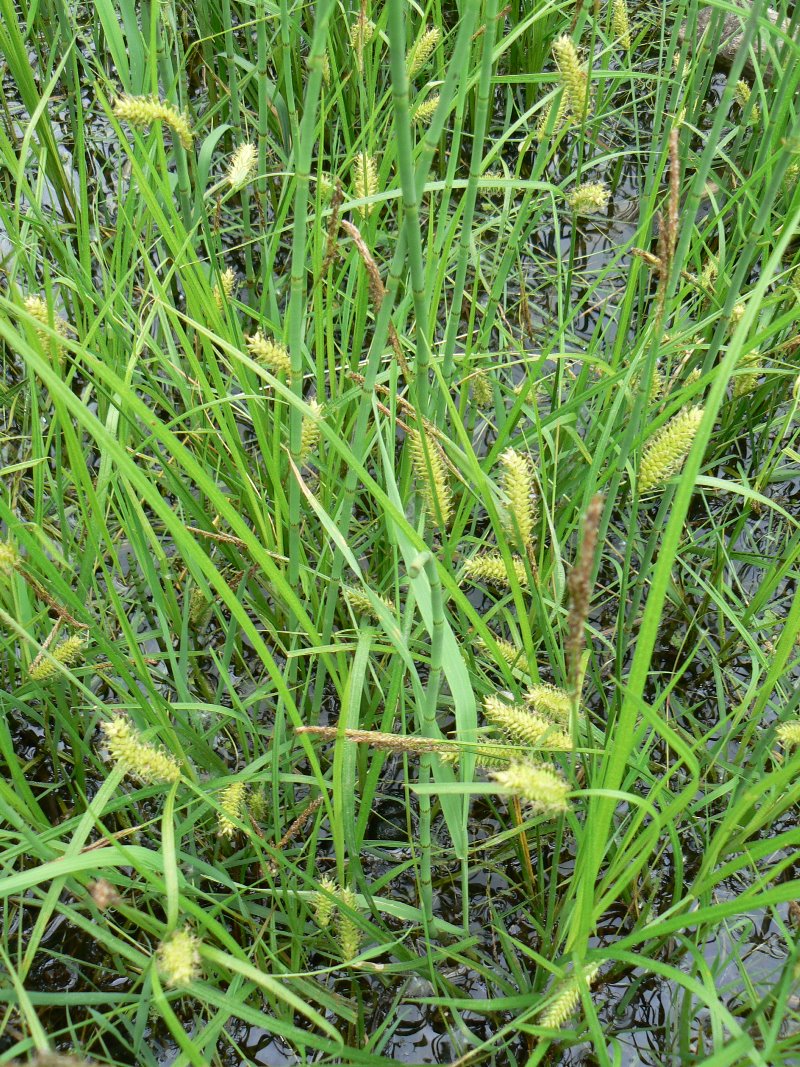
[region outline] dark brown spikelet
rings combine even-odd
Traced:
[[[592,575],[596,554],[599,527],[604,505],[604,497],[597,493],[589,504],[583,523],[583,538],[577,560],[570,573],[568,580],[569,604],[566,645],[567,671],[569,686],[573,693],[577,691],[579,685],[581,656],[585,645],[585,632],[589,611],[592,588]]]

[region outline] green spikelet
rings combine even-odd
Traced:
[[[346,600],[356,615],[362,615],[380,621],[372,602],[368,596],[360,590],[348,585],[343,585],[341,590]],[[374,594],[392,615],[396,614],[396,609],[392,600],[382,596]]]
[[[502,467],[502,485],[507,501],[507,533],[516,540],[518,546],[522,551],[526,551],[532,540],[533,531],[536,520],[536,498],[531,461],[529,457],[509,448],[499,456]]]
[[[226,174],[226,181],[234,191],[244,186],[251,180],[255,173],[258,160],[258,153],[254,144],[247,142],[242,144],[236,149],[231,157]]]
[[[481,581],[499,588],[510,588],[510,581],[505,562],[499,553],[489,553],[476,556],[464,563],[464,577],[476,581]],[[528,587],[528,576],[524,560],[512,557],[511,564],[518,583],[523,589]]]
[[[181,988],[189,985],[201,975],[201,959],[199,950],[201,943],[188,929],[175,931],[171,937],[161,943],[157,950],[157,965],[167,987],[172,988]]]
[[[337,908],[338,886],[333,879],[326,875],[321,879],[319,884],[320,890],[313,897],[314,920],[320,929],[327,929]]]
[[[337,923],[337,939],[343,963],[350,963],[358,954],[361,943],[362,935],[360,927],[346,912],[340,910]],[[355,911],[359,910],[356,895],[349,889],[341,889],[338,894],[341,903]]]
[[[629,51],[631,47],[631,37],[630,24],[626,0],[612,0],[612,28],[618,43],[624,50]]]
[[[408,51],[406,59],[406,67],[409,78],[413,78],[427,63],[441,39],[441,31],[435,27],[428,30],[418,38]]]
[[[550,1029],[559,1029],[573,1013],[580,1001],[580,985],[578,976],[571,976],[559,986],[552,1002],[541,1014],[538,1021],[540,1026]],[[599,965],[592,965],[585,970],[583,977],[587,986],[591,986],[596,977],[599,970]]]
[[[552,721],[529,711],[518,705],[504,705],[496,696],[488,696],[484,702],[484,713],[487,720],[494,726],[502,730],[511,741],[533,747],[539,747],[557,751],[569,751],[573,748],[570,735],[553,725]]]
[[[757,386],[764,359],[758,351],[751,351],[741,356],[738,366],[743,369],[747,369],[747,373],[737,374],[732,381],[732,394],[734,399],[738,399],[750,393]]]
[[[374,37],[376,32],[376,24],[362,11],[351,27],[350,34],[350,45],[355,55],[358,71],[363,71],[364,50]]]
[[[547,715],[560,722],[568,722],[570,717],[572,704],[571,698],[567,692],[555,686],[545,683],[537,683],[529,688],[525,696],[526,703],[541,714]]]
[[[418,431],[409,429],[407,437],[411,451],[411,456],[418,488],[431,521],[441,529],[447,529],[452,513],[452,495],[443,454],[439,445]]]
[[[242,781],[234,781],[222,790],[220,797],[220,810],[217,815],[218,831],[218,836],[223,838],[232,839],[239,831],[239,827],[244,811],[247,785]]]
[[[185,150],[191,149],[193,142],[193,135],[187,117],[179,112],[173,105],[153,97],[136,97],[122,94],[113,104],[114,115],[134,128],[146,127],[157,123],[161,123],[171,129]]]
[[[486,370],[479,370],[472,376],[472,393],[474,401],[479,409],[484,410],[491,407],[494,401],[490,377]]]
[[[189,623],[195,629],[202,629],[209,620],[212,612],[212,605],[203,590],[199,586],[194,586],[191,591],[189,599]]]
[[[691,448],[693,441],[703,417],[703,408],[698,406],[684,408],[648,441],[643,456],[639,474],[639,490],[641,494],[652,492],[680,470]]]
[[[718,274],[718,265],[716,261],[713,257],[709,257],[702,269],[700,276],[701,285],[710,293],[714,293]]]
[[[255,334],[246,338],[247,349],[252,358],[266,367],[276,375],[285,375],[287,379],[291,379],[291,362],[288,351],[284,345],[272,340],[263,337],[259,330]]]
[[[515,762],[506,769],[496,771],[491,775],[501,788],[522,798],[534,812],[550,815],[554,815],[566,812],[570,808],[568,797],[570,790],[569,784],[552,766],[525,762]]]
[[[496,645],[501,657],[512,667],[530,676],[531,672],[530,666],[524,653],[517,645],[512,642],[493,634]],[[488,644],[481,639],[476,642],[478,647],[491,654]]]
[[[552,47],[554,57],[569,104],[570,111],[579,123],[585,122],[588,116],[589,105],[588,94],[588,80],[586,72],[580,60],[575,44],[569,36],[563,35],[554,42]]]
[[[29,680],[36,682],[43,682],[53,677],[59,673],[57,663],[69,668],[76,665],[83,659],[85,645],[83,637],[78,633],[69,637],[58,645],[49,656],[45,653],[41,654],[32,665],[29,672]]]

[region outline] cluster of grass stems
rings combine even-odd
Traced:
[[[101,1063],[156,1065],[166,1044],[178,1066],[248,1061],[242,1033],[272,1034],[287,1063],[389,1063],[410,980],[424,980],[423,1008],[459,1064],[559,1062],[560,1049],[581,1043],[599,1064],[619,1063],[625,1040],[607,1006],[622,982],[629,1000],[649,980],[669,989],[655,1063],[787,1063],[800,1043],[790,1019],[799,962],[791,916],[798,883],[800,544],[797,497],[800,318],[800,14],[781,0],[782,28],[754,0],[734,69],[719,76],[712,65],[727,3],[716,4],[705,47],[696,47],[696,6],[481,0],[364,6],[257,0],[98,0],[93,4],[0,2],[0,355],[2,362],[0,833],[0,1063],[64,1053]],[[783,954],[767,986],[748,977],[743,922],[755,913],[773,922]],[[392,794],[403,799],[406,822],[376,831]],[[484,896],[492,876],[506,880],[502,900]]]

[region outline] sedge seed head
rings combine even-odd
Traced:
[[[734,400],[750,394],[757,385],[763,363],[763,356],[757,351],[752,351],[742,355],[739,362],[739,366],[744,372],[736,375],[732,381],[732,393]]]
[[[303,416],[301,427],[301,438],[300,458],[303,462],[316,450],[319,442],[320,432],[319,424],[323,415],[324,407],[315,399],[310,399],[309,404],[311,414]]]
[[[500,455],[502,470],[502,484],[507,502],[507,526],[509,534],[516,540],[520,549],[525,550],[530,545],[536,518],[536,494],[534,485],[532,465],[529,457],[509,447]]]
[[[529,663],[522,649],[512,642],[493,634],[494,640],[501,658],[512,667],[530,676],[531,672]],[[489,645],[480,638],[476,643],[479,648],[489,652]]]
[[[580,986],[578,976],[570,976],[556,989],[554,999],[539,1017],[538,1025],[550,1029],[560,1029],[574,1011],[580,1001]],[[592,965],[583,973],[583,978],[589,988],[595,979],[599,970],[599,965]]]
[[[170,988],[180,988],[188,986],[199,977],[201,970],[201,963],[199,949],[200,941],[187,929],[177,931],[159,945],[157,952],[157,964],[166,986]]]
[[[508,570],[502,556],[498,553],[487,553],[477,555],[466,561],[464,565],[464,576],[474,581],[481,581],[499,588],[510,588],[511,584]],[[512,556],[511,564],[513,572],[519,585],[523,588],[528,588],[528,576],[524,560]]]
[[[430,96],[418,106],[414,114],[413,119],[414,123],[420,126],[427,126],[430,122],[440,102],[440,94],[436,93]]]
[[[326,874],[319,882],[319,890],[313,897],[313,909],[314,919],[319,929],[324,929],[329,926],[334,913],[337,907],[338,888],[336,882]]]
[[[360,200],[366,200],[374,196],[378,190],[378,171],[375,159],[366,152],[361,152],[356,155],[353,165],[352,172],[353,186],[356,198]],[[367,217],[373,212],[375,205],[371,203],[366,203],[359,206],[358,210],[363,217]]]
[[[246,338],[247,349],[252,358],[269,369],[275,375],[285,375],[289,380],[292,374],[291,361],[288,351],[284,345],[274,340],[265,338],[260,331],[255,334]]]
[[[46,652],[34,662],[29,672],[29,680],[36,682],[43,682],[53,677],[59,673],[57,664],[61,664],[65,667],[69,668],[76,665],[82,660],[84,652],[84,639],[79,633],[69,637],[62,642],[48,655]]]
[[[541,714],[547,715],[560,722],[568,722],[571,714],[572,702],[570,695],[564,690],[546,683],[537,683],[529,688],[525,695],[525,699],[527,704]]]
[[[484,703],[484,715],[491,724],[504,732],[510,741],[531,747],[543,748],[558,751],[570,751],[573,746],[570,736],[551,721],[518,705],[505,705],[493,696],[488,696]]]
[[[779,742],[788,748],[800,745],[800,719],[796,719],[785,722],[779,725],[776,730],[776,736]]]
[[[255,173],[258,156],[256,146],[249,142],[244,142],[236,149],[230,159],[226,174],[226,180],[232,189],[241,188],[251,180]]]
[[[342,960],[345,964],[351,962],[358,954],[362,938],[362,932],[359,926],[347,912],[339,910],[336,933]],[[339,901],[346,907],[354,911],[359,911],[359,906],[356,896],[351,889],[340,889],[338,893]]]
[[[581,216],[585,216],[606,212],[610,199],[610,193],[606,185],[601,182],[587,182],[579,185],[567,196],[568,205],[575,214]]]
[[[236,278],[234,269],[229,267],[224,270],[221,274],[219,283],[214,287],[213,294],[215,304],[221,312],[225,304],[232,296],[236,285]]]
[[[11,542],[0,542],[0,575],[5,576],[9,576],[17,570],[21,563],[21,558],[17,549]]]
[[[363,62],[364,50],[374,37],[376,32],[376,24],[362,11],[350,28],[350,44],[356,58],[356,62],[359,70],[363,70]]]
[[[193,142],[193,136],[188,119],[173,105],[154,97],[138,97],[125,94],[116,99],[113,105],[114,115],[122,121],[127,121],[129,125],[135,128],[141,128],[160,123],[170,128],[185,150],[191,149]]]
[[[639,474],[639,490],[641,494],[653,491],[659,487],[668,479],[680,471],[690,450],[704,413],[701,406],[685,407],[647,442],[643,456]]]
[[[407,436],[411,453],[411,457],[418,488],[423,499],[426,511],[434,524],[443,529],[447,528],[452,514],[453,503],[447,470],[440,446],[426,435],[416,430],[410,429]]]
[[[612,0],[612,28],[618,43],[624,50],[629,51],[631,47],[631,33],[630,24],[626,0]]]
[[[575,44],[568,35],[563,35],[554,41],[552,48],[554,57],[569,104],[570,111],[580,124],[587,120],[589,107],[587,74],[580,60]]]
[[[180,767],[175,758],[143,739],[126,716],[119,716],[101,724],[110,757],[112,761],[121,765],[129,775],[137,778],[146,784],[175,783],[180,779]]]
[[[570,112],[570,98],[566,90],[562,90],[556,107],[555,101],[551,101],[544,110],[535,130],[535,136],[537,141],[541,142],[548,132],[548,128],[552,120],[551,136],[555,136],[562,128]],[[555,107],[555,118],[551,118]]]
[[[243,816],[247,785],[242,781],[234,781],[224,788],[219,796],[220,810],[217,815],[218,829],[218,836],[223,838],[232,839],[239,831],[239,824]]]
[[[380,618],[370,598],[363,591],[348,585],[342,585],[342,593],[350,607],[357,616],[361,615],[379,622]],[[387,609],[393,615],[397,612],[392,599],[373,593],[377,598]]]
[[[550,815],[555,815],[566,812],[569,808],[568,795],[570,791],[569,783],[551,766],[525,762],[514,762],[506,769],[494,772],[492,777],[504,790],[517,795],[535,812]]]
[[[406,59],[406,66],[408,77],[413,79],[427,63],[441,39],[441,30],[436,26],[425,31],[415,42],[408,51]]]

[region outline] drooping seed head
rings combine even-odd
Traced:
[[[527,704],[541,714],[547,715],[559,722],[568,722],[571,714],[572,702],[569,694],[564,690],[546,683],[538,683],[531,686],[525,694],[525,699]]]
[[[314,920],[320,929],[324,929],[328,927],[337,908],[338,887],[335,881],[326,875],[319,881],[319,890],[313,897]]]
[[[440,94],[436,93],[430,96],[418,106],[414,113],[413,120],[415,124],[422,126],[427,126],[430,122],[440,102]]]
[[[536,494],[534,486],[533,473],[530,457],[510,448],[504,451],[500,457],[502,468],[502,485],[507,501],[507,531],[515,540],[519,548],[525,552],[531,543],[533,531],[536,520]]]
[[[559,1029],[573,1013],[580,1001],[580,976],[570,976],[555,990],[555,997],[548,1007],[543,1011],[538,1020],[538,1025],[551,1029]],[[599,965],[592,965],[583,972],[583,979],[590,988],[599,971]]]
[[[618,43],[624,50],[629,51],[631,47],[631,35],[630,24],[626,0],[612,0],[612,28]]]
[[[779,742],[788,748],[800,746],[800,719],[794,719],[783,723],[778,726],[776,730],[776,736]]]
[[[301,428],[301,439],[300,458],[304,462],[310,455],[316,451],[320,436],[320,421],[323,415],[324,407],[315,399],[310,399],[309,404],[311,414],[303,416]]]
[[[582,123],[587,119],[589,106],[588,91],[588,76],[580,60],[575,44],[568,35],[563,35],[554,41],[552,48],[554,57],[569,104],[570,110],[578,122]]]
[[[375,159],[366,152],[361,152],[356,155],[353,165],[352,172],[353,186],[356,198],[360,200],[366,200],[374,196],[378,190],[378,171]],[[374,210],[376,204],[366,203],[359,206],[358,210],[363,217],[368,217]]]
[[[17,549],[11,542],[0,542],[0,575],[4,576],[8,576],[15,572],[19,567],[21,563],[21,558]]]
[[[57,664],[61,664],[68,668],[74,666],[82,660],[84,653],[84,639],[79,633],[69,637],[59,644],[49,655],[44,651],[34,662],[29,671],[29,680],[36,682],[43,682],[55,676],[59,673]]]
[[[487,720],[493,725],[504,732],[510,741],[523,745],[559,751],[570,751],[573,747],[571,737],[551,721],[518,705],[505,705],[496,696],[488,696],[484,702],[484,713]]]
[[[418,489],[423,499],[426,511],[434,524],[443,529],[447,528],[452,514],[453,503],[448,474],[443,454],[439,445],[422,432],[410,428],[407,435]]]

